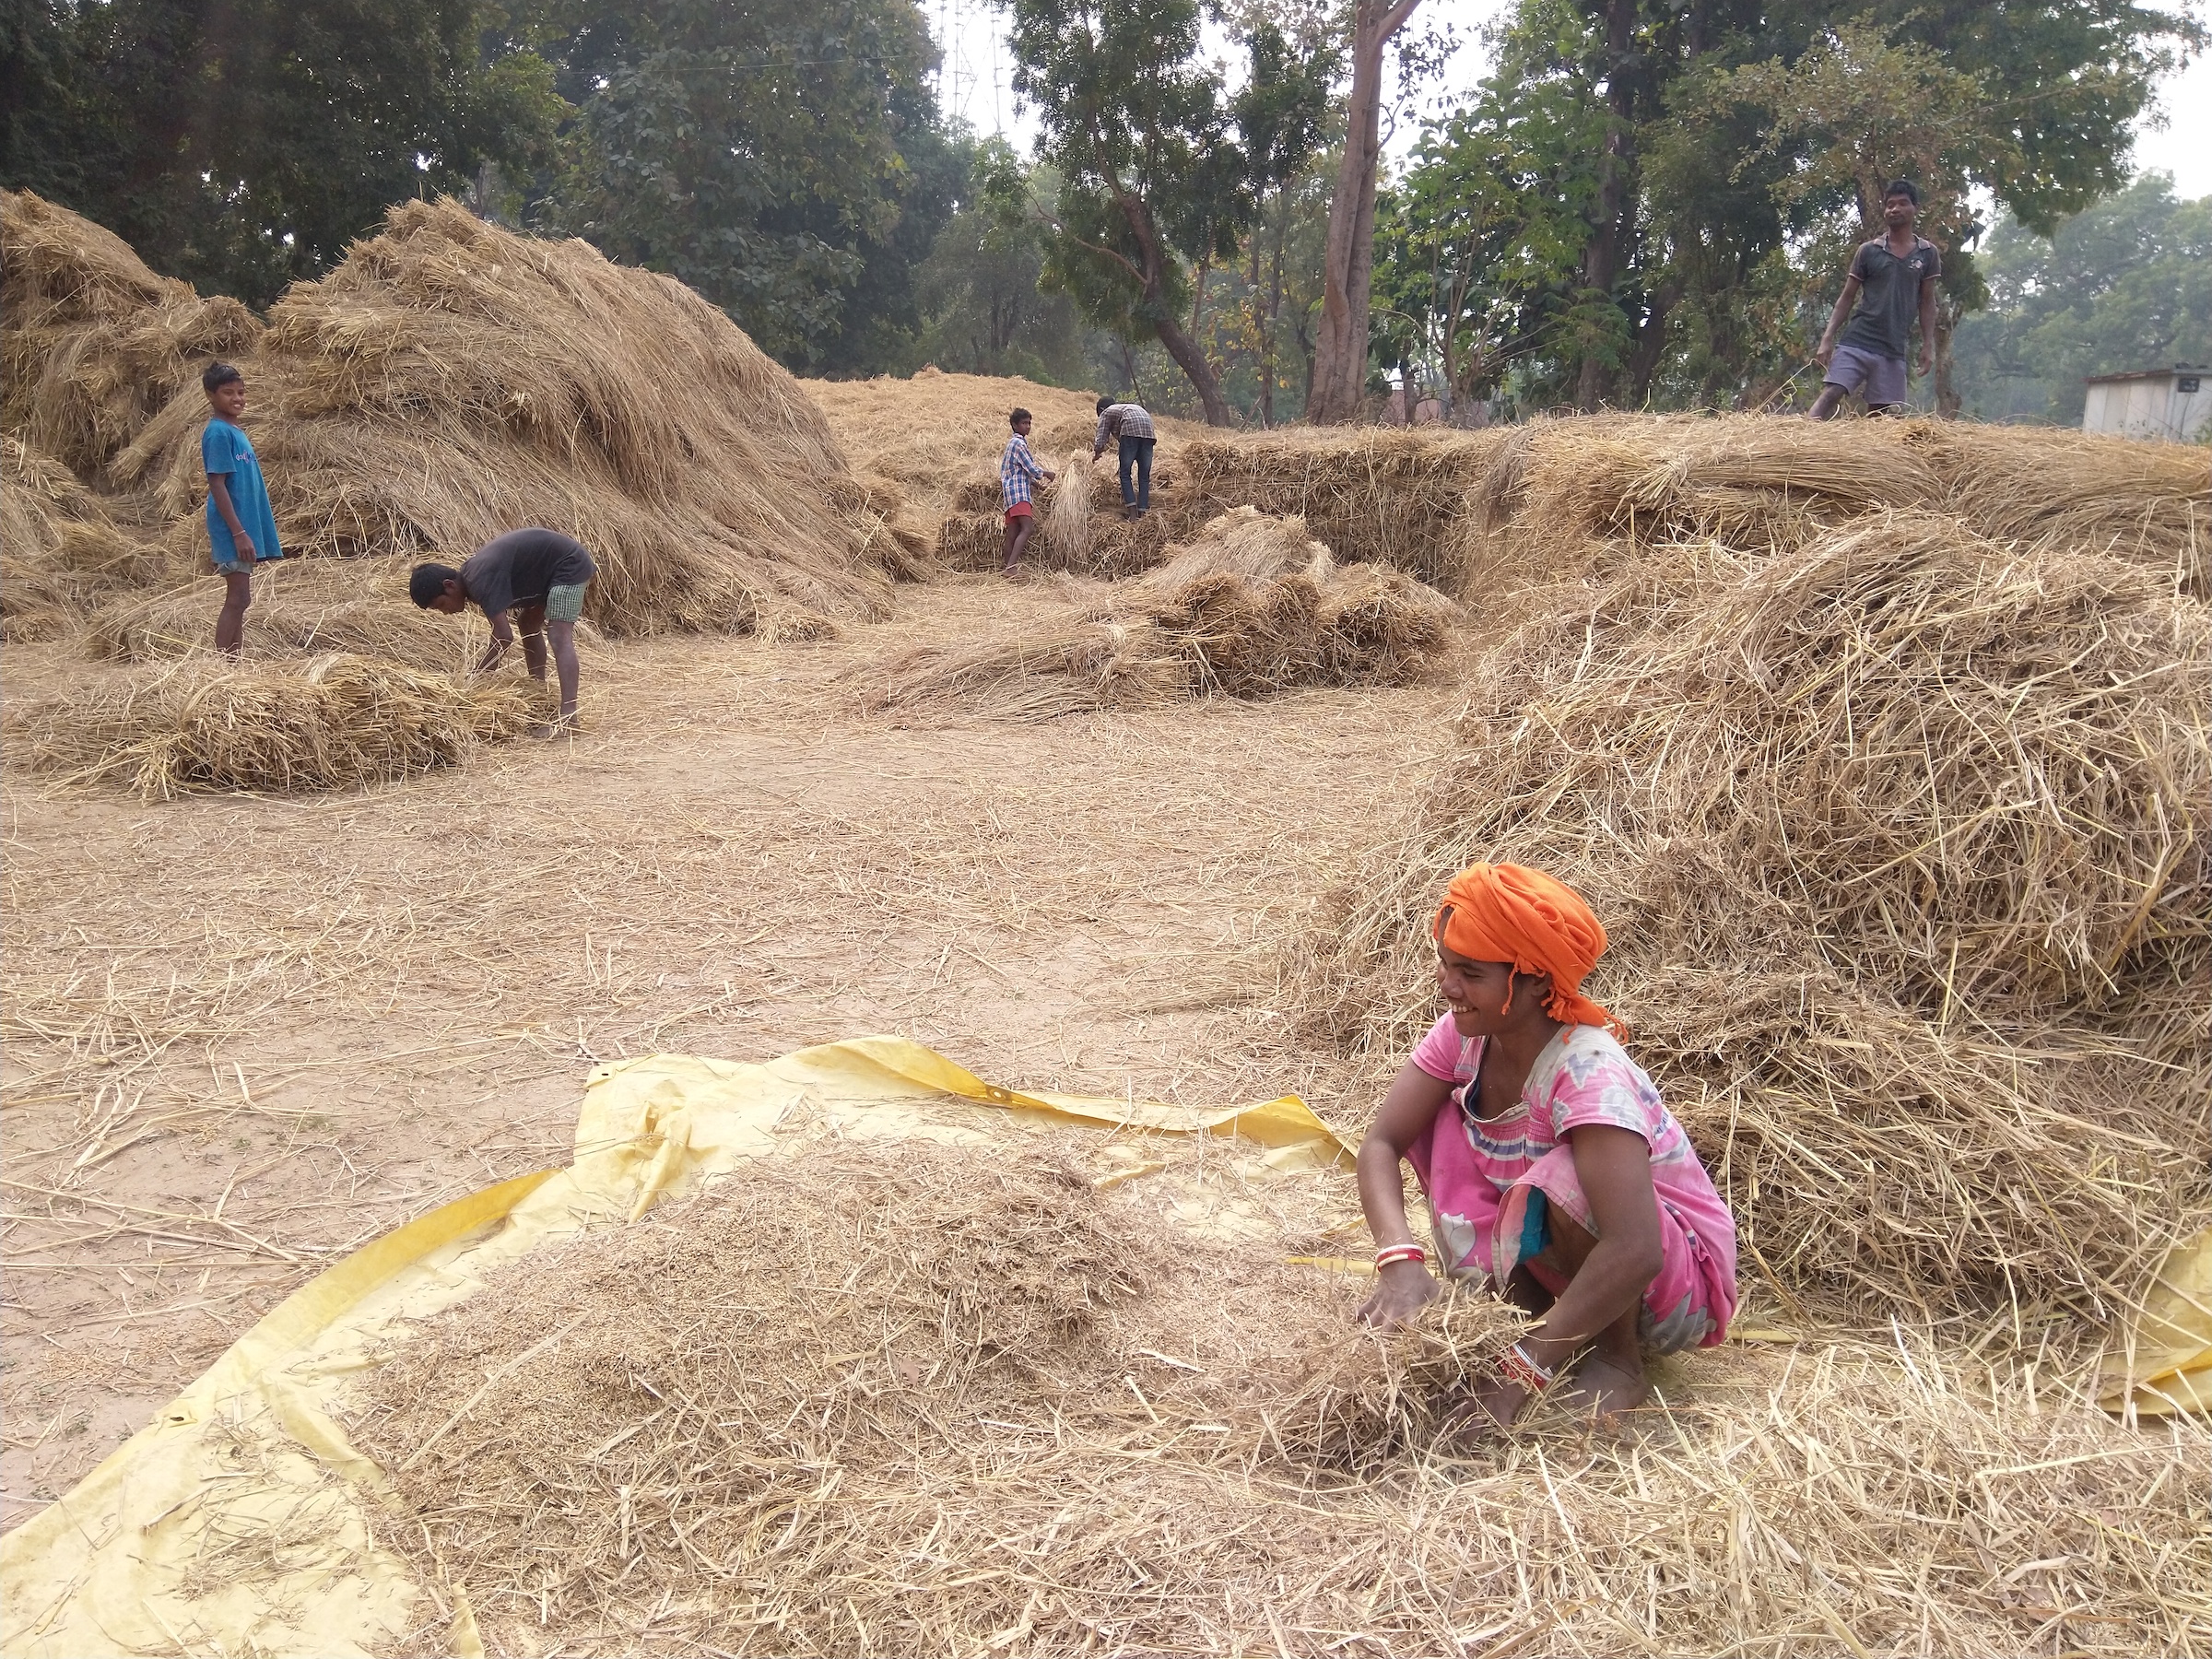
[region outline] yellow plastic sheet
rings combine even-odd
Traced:
[[[2124,1332],[2100,1402],[2108,1411],[2141,1416],[2212,1413],[2212,1228],[2171,1252],[2136,1316]]]
[[[42,1659],[150,1653],[293,1655],[344,1659],[394,1648],[403,1633],[428,1630],[459,1659],[483,1653],[466,1602],[434,1605],[377,1536],[402,1524],[381,1470],[352,1448],[332,1408],[346,1382],[370,1366],[397,1322],[424,1318],[466,1299],[489,1272],[589,1224],[638,1218],[661,1196],[780,1149],[776,1130],[812,1123],[844,1134],[978,1138],[1006,1133],[1014,1119],[1119,1131],[1239,1137],[1254,1171],[1310,1171],[1349,1159],[1348,1151],[1295,1096],[1210,1112],[1137,1101],[1019,1093],[988,1084],[934,1052],[896,1038],[872,1037],[806,1050],[759,1065],[664,1055],[597,1069],[586,1085],[571,1165],[500,1182],[417,1219],[325,1271],[262,1319],[194,1382],[69,1493],[0,1541],[0,1654]]]

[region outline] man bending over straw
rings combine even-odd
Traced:
[[[580,668],[573,634],[595,566],[587,550],[572,538],[548,529],[533,527],[510,532],[487,542],[457,570],[441,563],[421,563],[411,572],[410,594],[417,606],[456,615],[473,601],[489,620],[493,639],[477,671],[486,673],[497,665],[514,639],[509,613],[519,622],[526,665],[535,678],[546,680],[547,635],[559,677],[560,707],[558,724],[543,735],[573,730],[576,719]]]
[[[1095,463],[1111,440],[1118,443],[1119,480],[1125,518],[1141,518],[1148,511],[1151,465],[1157,433],[1148,413],[1135,400],[1118,400],[1102,395],[1095,406],[1099,418],[1091,459]]]
[[[1015,407],[1009,417],[1012,434],[1003,454],[1000,472],[1005,515],[1002,573],[1011,578],[1018,572],[1021,557],[1035,526],[1033,486],[1037,481],[1052,481],[1056,474],[1039,465],[1027,442],[1033,418],[1026,408]]]
[[[1512,865],[1476,864],[1455,877],[1433,922],[1440,985],[1448,1007],[1395,1078],[1357,1158],[1360,1199],[1376,1244],[1376,1285],[1359,1314],[1371,1326],[1401,1324],[1442,1292],[1408,1226],[1399,1164],[1409,1161],[1430,1206],[1431,1231],[1444,1279],[1481,1282],[1542,1319],[1476,1389],[1466,1419],[1477,1433],[1510,1425],[1527,1401],[1572,1371],[1563,1398],[1573,1410],[1606,1416],[1639,1406],[1648,1394],[1642,1354],[1720,1344],[1735,1306],[1735,1228],[1729,1209],[1649,1077],[1622,1050],[1618,1021],[1578,989],[1607,943],[1603,928],[1578,895],[1547,875]]]

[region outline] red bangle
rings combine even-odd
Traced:
[[[1540,1394],[1553,1382],[1556,1373],[1536,1362],[1520,1344],[1516,1343],[1500,1357],[1498,1369],[1502,1379],[1520,1386],[1532,1394]]]
[[[1380,1248],[1375,1253],[1373,1265],[1377,1268],[1401,1261],[1427,1262],[1427,1253],[1422,1246],[1414,1242]]]

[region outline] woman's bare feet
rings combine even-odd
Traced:
[[[1558,1404],[1574,1417],[1608,1422],[1619,1414],[1641,1406],[1651,1394],[1640,1357],[1630,1359],[1593,1354],[1555,1397]]]

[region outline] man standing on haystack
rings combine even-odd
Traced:
[[[1109,396],[1100,396],[1096,406],[1099,418],[1091,460],[1096,461],[1111,440],[1119,440],[1119,479],[1125,517],[1140,518],[1148,511],[1151,463],[1157,434],[1147,412],[1135,399],[1118,400]]]
[[[1863,390],[1869,414],[1883,414],[1904,406],[1907,394],[1907,357],[1912,323],[1917,314],[1922,336],[1920,371],[1933,373],[1936,284],[1941,271],[1939,250],[1915,232],[1921,193],[1912,182],[1899,179],[1889,185],[1884,198],[1885,236],[1864,243],[1856,253],[1815,356],[1826,371],[1824,388],[1808,412],[1815,419],[1830,419],[1844,398]]]

